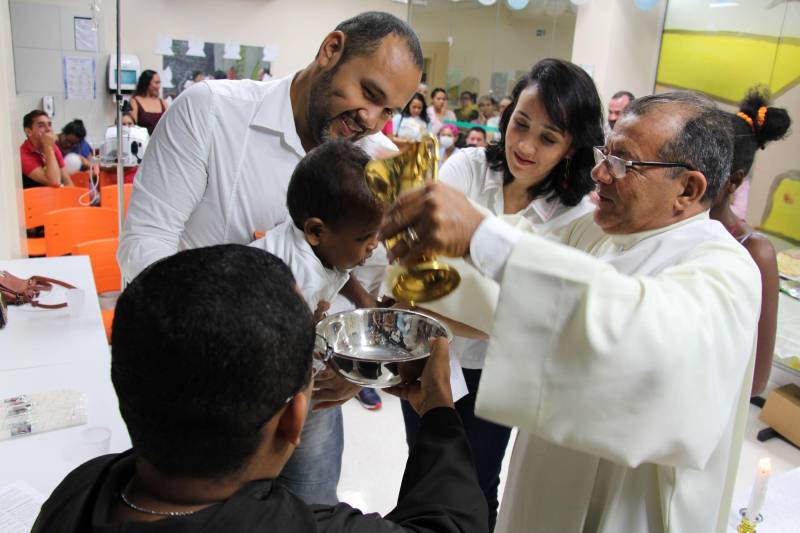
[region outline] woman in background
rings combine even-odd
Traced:
[[[68,154],[76,154],[80,159],[80,170],[86,170],[91,166],[92,148],[86,140],[87,132],[83,122],[79,119],[75,119],[65,125],[58,137],[57,144],[65,159]]]
[[[445,89],[439,87],[434,89],[431,95],[431,104],[426,110],[431,128],[431,132],[437,135],[443,126],[445,121],[456,121],[456,117],[453,111],[448,109],[448,103]]]
[[[152,70],[145,70],[140,75],[134,95],[131,99],[131,114],[135,120],[136,124],[147,129],[148,134],[152,135],[156,125],[166,110],[167,104],[160,96],[161,83],[159,74]]]
[[[439,164],[442,165],[453,155],[459,152],[459,148],[455,146],[456,139],[458,138],[458,128],[452,124],[446,124],[439,130],[438,138],[440,147],[439,158]]]
[[[424,97],[416,92],[400,114],[394,117],[392,128],[392,141],[401,146],[410,142],[414,142],[419,141],[422,135],[430,131],[429,120],[425,112],[426,104]]]
[[[756,151],[765,147],[767,143],[784,138],[789,128],[791,121],[786,109],[770,107],[768,91],[752,88],[741,103],[739,113],[729,115],[734,131],[734,154],[730,175],[711,209],[710,216],[724,225],[731,235],[747,249],[760,271],[762,280],[762,297],[761,312],[758,326],[756,359],[751,394],[755,396],[762,392],[767,384],[770,373],[776,336],[779,281],[774,247],[766,237],[756,232],[730,208],[737,189],[742,185],[753,164]]]

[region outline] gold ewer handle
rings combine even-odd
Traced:
[[[411,142],[401,149],[401,154],[391,159],[370,161],[367,165],[365,172],[368,185],[379,200],[388,205],[392,205],[403,192],[422,187],[428,182],[435,182],[438,175],[439,146],[436,137],[427,132],[418,142]],[[393,296],[398,300],[412,305],[432,301],[445,296],[457,288],[460,278],[458,272],[448,264],[438,261],[434,255],[422,257],[421,262],[401,270],[391,282]],[[386,248],[390,249],[405,237],[402,234],[385,240]]]

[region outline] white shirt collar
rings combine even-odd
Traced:
[[[609,235],[612,242],[624,250],[632,247],[636,244],[648,238],[667,232],[696,221],[710,219],[709,210],[706,210],[696,215],[691,217],[663,227],[636,233],[615,235]]]
[[[532,218],[528,215],[532,210],[536,215],[540,223],[548,222],[556,213],[561,205],[558,199],[549,200],[545,197],[541,196],[536,198],[517,214],[527,218]],[[503,172],[498,170],[490,170],[487,173],[483,185],[482,192],[487,194],[493,192],[497,195],[495,199],[495,205],[499,208],[503,206],[502,188],[503,186]],[[498,214],[503,214],[502,209],[499,209]]]
[[[284,141],[302,158],[306,153],[298,136],[291,103],[290,91],[291,85],[297,72],[288,76],[267,82],[268,88],[262,101],[250,122],[251,126],[263,128],[282,134]]]

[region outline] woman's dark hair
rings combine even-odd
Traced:
[[[410,107],[411,103],[417,100],[422,104],[422,111],[419,117],[421,119],[426,123],[430,122],[426,111],[427,107],[427,103],[424,96],[420,93],[415,93],[404,108],[401,114],[403,118],[411,116],[410,111]]]
[[[149,69],[142,71],[138,80],[135,92],[135,96],[146,96],[148,88],[153,78],[157,73],[153,70]]]
[[[87,134],[83,121],[79,119],[75,119],[68,123],[63,127],[62,132],[65,135],[74,135],[80,140],[84,140]]]
[[[446,91],[444,88],[438,87],[436,89],[435,87],[431,93],[431,97],[432,99],[440,92],[445,94],[445,98],[446,96]]]
[[[792,121],[784,108],[769,107],[770,99],[769,90],[763,87],[757,86],[750,89],[741,103],[739,114],[731,114],[731,122],[734,129],[734,152],[731,173],[740,170],[746,175],[751,169],[757,149],[764,149],[767,143],[784,138],[788,131]],[[763,122],[759,125],[759,110],[764,107]]]
[[[538,183],[528,188],[529,197],[533,199],[544,195],[548,199],[557,199],[566,206],[575,206],[595,187],[589,173],[594,165],[593,146],[603,145],[604,137],[602,127],[602,105],[593,81],[584,70],[570,62],[558,59],[544,59],[536,64],[515,86],[511,94],[512,103],[508,105],[499,122],[499,126],[502,136],[500,141],[486,147],[486,157],[491,169],[504,171],[504,185],[515,180],[508,167],[505,152],[505,135],[521,93],[530,86],[537,86],[540,99],[551,121],[564,132],[572,136],[572,148],[574,152],[572,158],[565,158],[554,167],[548,176]]]

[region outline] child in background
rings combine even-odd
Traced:
[[[740,105],[740,112],[729,115],[734,131],[734,152],[731,173],[710,211],[711,218],[720,221],[726,228],[748,251],[761,272],[762,284],[762,304],[758,327],[756,359],[751,395],[755,396],[762,392],[767,384],[771,368],[776,334],[779,281],[774,248],[766,237],[756,232],[730,208],[735,194],[752,167],[756,151],[772,141],[782,139],[788,131],[791,121],[785,109],[769,107],[769,96],[766,91],[752,88]]]

